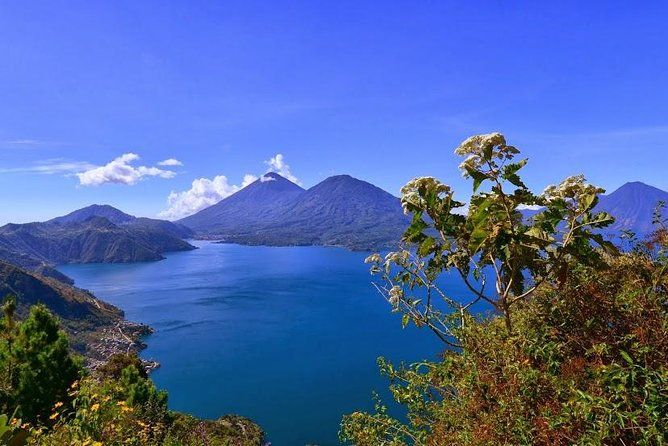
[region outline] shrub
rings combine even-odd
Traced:
[[[2,323],[2,339],[0,343],[0,371],[3,387],[0,393],[0,412],[13,413],[27,422],[36,423],[49,423],[50,408],[57,402],[66,403],[70,401],[67,391],[71,384],[79,378],[82,372],[82,361],[70,354],[67,337],[59,327],[58,320],[42,305],[37,305],[31,308],[29,315],[24,321],[18,322],[14,319],[15,301],[14,297],[9,297],[4,306],[5,316]]]
[[[499,134],[469,138],[456,152],[468,156],[460,168],[473,180],[474,194],[465,216],[453,212],[462,205],[454,200],[451,189],[432,178],[414,179],[403,190],[402,204],[414,218],[405,235],[406,248],[385,257],[371,255],[372,272],[382,274],[383,282],[377,286],[396,311],[403,313],[403,322],[428,327],[449,346],[441,360],[397,367],[380,358],[380,371],[390,379],[392,396],[408,411],[406,420],[395,418],[379,400],[373,413],[355,412],[343,418],[341,439],[359,445],[478,445],[663,444],[668,424],[668,290],[667,263],[662,251],[666,238],[657,233],[651,246],[622,255],[597,232],[613,220],[609,215],[593,211],[602,190],[586,183],[582,177],[573,177],[537,196],[528,190],[517,174],[526,162],[508,163],[519,152]],[[472,296],[468,303],[455,299],[437,285],[441,273],[455,270],[467,285]],[[494,315],[484,318],[471,313],[471,306],[485,300],[496,310]],[[522,216],[521,207],[527,205],[544,206],[531,221]],[[491,183],[489,191],[477,192],[484,183]],[[491,293],[485,282],[493,276]],[[509,182],[515,188],[509,193],[504,188]]]
[[[133,353],[118,353],[111,356],[106,363],[99,367],[96,371],[99,376],[103,379],[120,379],[123,370],[128,367],[134,367],[142,378],[147,378],[148,376],[141,360],[136,353],[132,352]]]

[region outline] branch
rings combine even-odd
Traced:
[[[446,324],[442,322],[438,317],[432,317],[444,328],[442,329],[435,325],[428,316],[424,315],[409,305],[402,299],[399,302],[407,313],[415,320],[418,320],[425,324],[442,342],[454,348],[462,348],[462,345],[451,341],[447,338],[450,337],[459,340],[457,336],[453,334]],[[389,302],[389,300],[386,296],[388,290],[381,287],[374,283],[373,285],[383,297],[383,298]]]
[[[497,302],[486,296],[482,292],[475,289],[470,283],[466,276],[459,268],[455,268],[459,273],[464,282],[469,290],[479,297],[486,301],[492,305],[499,310]]]

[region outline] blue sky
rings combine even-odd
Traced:
[[[539,189],[570,174],[583,173],[593,182],[612,190],[629,180],[640,180],[668,190],[668,75],[668,5],[664,2],[537,2],[355,1],[318,2],[136,1],[63,1],[2,1],[0,10],[0,223],[46,219],[92,203],[107,203],[141,216],[167,215],[169,193],[174,201],[191,199],[194,179],[207,200],[241,185],[245,174],[260,175],[270,167],[266,162],[280,153],[284,164],[308,188],[331,174],[348,173],[394,193],[413,176],[434,175],[466,194],[470,190],[459,175],[453,148],[471,134],[501,131],[531,159],[525,173],[528,184]],[[130,176],[115,184],[105,184],[104,169],[83,179],[79,175],[131,152],[141,157],[120,164]],[[159,161],[178,159],[183,166],[158,166]]]

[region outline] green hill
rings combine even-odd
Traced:
[[[92,293],[72,286],[55,279],[46,277],[0,260],[0,298],[12,293],[17,299],[17,315],[21,318],[27,316],[30,307],[41,302],[60,319],[61,325],[69,335],[74,350],[83,355],[90,366],[94,367],[114,353],[140,349],[142,345],[138,339],[151,331],[147,326],[126,321],[121,310],[95,297]]]

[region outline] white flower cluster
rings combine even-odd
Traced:
[[[397,251],[388,253],[385,257],[384,262],[384,266],[386,274],[390,273],[393,265],[397,265],[405,268],[409,264],[411,257],[410,252],[406,250]]]
[[[394,306],[398,306],[399,303],[404,294],[403,290],[400,286],[396,285],[394,285],[389,291],[389,302]]]
[[[585,196],[596,195],[604,193],[605,189],[600,188],[588,183],[583,175],[576,175],[567,178],[557,185],[551,185],[546,188],[541,196],[547,201],[550,202],[557,200],[572,200],[578,203],[580,203]]]
[[[484,166],[494,158],[503,159],[510,159],[519,152],[515,147],[507,145],[505,138],[501,133],[496,132],[488,134],[476,135],[468,138],[455,149],[455,154],[468,157],[458,166],[464,177],[470,177],[470,171],[481,171]]]
[[[374,253],[366,257],[366,258],[364,262],[368,264],[369,263],[371,263],[378,264],[382,262],[382,258],[379,253]]]
[[[385,263],[393,263],[398,265],[402,265],[407,263],[410,259],[410,252],[406,250],[397,251],[388,253],[385,257]]]
[[[400,189],[402,194],[401,203],[405,213],[408,214],[412,207],[422,209],[426,207],[426,200],[423,198],[426,192],[430,192],[442,197],[448,196],[452,197],[453,193],[451,187],[446,184],[442,183],[434,177],[417,177],[410,181]]]
[[[482,151],[491,147],[500,146],[505,146],[506,142],[505,138],[501,133],[495,132],[489,134],[475,135],[470,137],[460,144],[460,146],[455,149],[455,154],[462,156],[467,155],[471,155],[475,156],[479,155]]]

